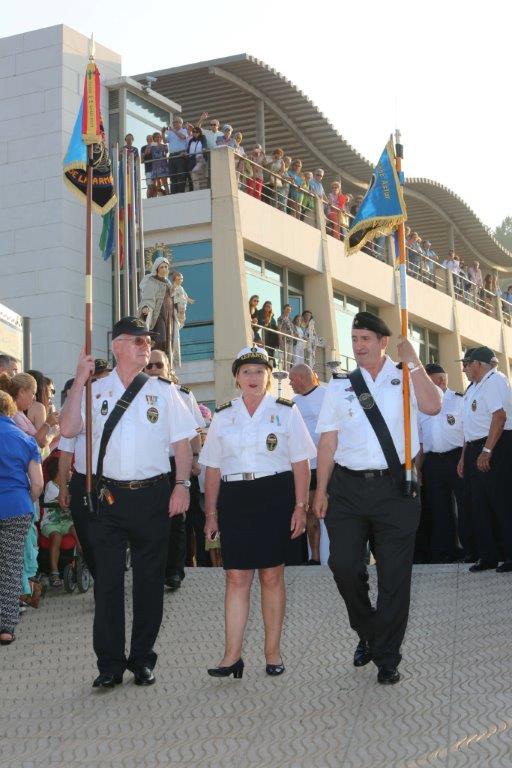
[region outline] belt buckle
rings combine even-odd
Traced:
[[[249,472],[247,473],[242,473],[243,476],[243,480],[253,480],[255,479],[254,476],[255,473]]]
[[[375,477],[375,472],[371,471],[366,471],[368,472],[364,472],[364,478],[367,479],[371,479]]]
[[[140,487],[140,481],[129,481],[129,485],[128,486],[130,490],[136,489]]]

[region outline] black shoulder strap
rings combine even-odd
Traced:
[[[113,432],[123,415],[136,396],[150,377],[146,374],[140,371],[135,377],[115,405],[108,418],[104,426],[99,449],[96,473],[96,483],[99,483],[103,470],[103,463],[108,443]]]
[[[363,376],[359,368],[347,374],[351,384],[375,433],[383,452],[393,479],[399,484],[403,484],[404,479],[404,475],[401,463],[389,429],[384,419],[367,386]]]

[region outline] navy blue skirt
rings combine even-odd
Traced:
[[[295,503],[294,474],[290,471],[250,481],[221,482],[218,504],[220,539],[224,569],[253,569],[273,567],[285,563],[290,544],[290,525]]]

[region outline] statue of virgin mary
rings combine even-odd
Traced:
[[[180,339],[180,326],[175,305],[173,299],[173,288],[168,279],[169,271],[169,260],[164,256],[159,256],[155,259],[150,273],[143,278],[140,284],[140,301],[138,309],[138,316],[145,321],[148,330],[156,331],[158,335],[155,339],[155,348],[163,351],[167,354],[172,368],[179,368],[181,364]]]

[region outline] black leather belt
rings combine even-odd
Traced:
[[[466,441],[466,445],[479,445],[485,443],[488,437],[489,436],[486,436],[481,438],[469,441]]]
[[[336,469],[344,473],[352,476],[356,476],[367,480],[374,479],[379,477],[388,476],[391,474],[389,468],[383,469],[354,470],[348,468],[337,464]]]
[[[168,477],[167,474],[161,474],[150,478],[138,480],[126,481],[115,480],[105,477],[102,478],[102,482],[108,485],[132,490],[149,487],[155,485]]]
[[[462,450],[462,447],[457,447],[457,448],[447,451],[443,452],[439,452],[429,451],[425,453],[425,456],[431,456],[442,457],[451,455],[456,453]]]

